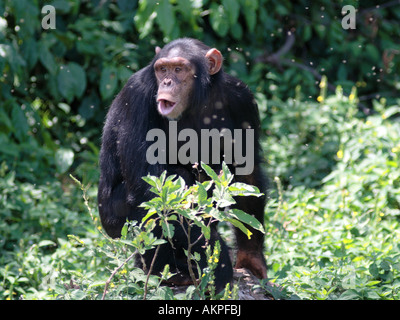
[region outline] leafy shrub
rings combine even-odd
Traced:
[[[42,230],[46,228],[59,234],[76,233],[82,220],[77,218],[76,213],[66,212],[58,212],[63,206],[49,203],[43,199],[41,203],[34,207],[28,205],[22,211],[27,213],[21,217],[22,225],[31,228],[25,231],[20,225],[12,224],[18,217],[14,214],[6,216],[7,211],[3,211],[5,224],[2,229],[10,233],[2,235],[9,241],[2,243],[4,249],[11,248],[13,244],[18,243],[19,249],[2,256],[2,260],[6,268],[0,269],[2,277],[3,298],[18,298],[97,299],[101,298],[116,299],[183,299],[217,297],[213,284],[214,278],[213,272],[218,262],[220,247],[216,245],[213,252],[207,250],[209,265],[207,269],[198,271],[202,276],[200,283],[188,289],[185,295],[174,297],[172,289],[159,285],[171,275],[167,267],[161,277],[146,274],[134,266],[134,258],[138,253],[142,254],[147,250],[157,248],[175,235],[173,222],[185,223],[189,229],[196,225],[202,228],[204,239],[210,238],[210,224],[216,221],[227,221],[238,227],[250,237],[252,233],[245,227],[245,223],[263,232],[263,227],[254,217],[236,209],[226,208],[235,203],[233,196],[261,195],[257,188],[240,183],[232,183],[233,176],[225,165],[219,176],[203,163],[202,167],[212,180],[187,188],[182,178],[166,177],[165,173],[159,178],[150,176],[143,178],[151,185],[156,197],[143,205],[149,212],[140,223],[135,222],[127,223],[123,230],[121,239],[113,240],[97,229],[101,230],[96,215],[90,204],[86,189],[79,183],[84,192],[84,203],[94,223],[89,231],[91,235],[82,230],[79,234],[85,236],[69,235],[70,241],[61,238],[51,240],[53,235]],[[39,215],[36,220],[41,222],[41,231],[35,236],[34,225],[30,219],[30,213]],[[151,232],[157,223],[163,228],[163,239],[156,239]],[[188,262],[197,260],[198,253],[192,251],[189,242],[188,253]],[[6,209],[18,212],[20,208],[7,201]],[[232,293],[227,289],[219,298],[226,298]],[[8,189],[4,189],[2,200],[8,200],[7,196]],[[65,216],[60,226],[63,230],[58,230],[58,219]],[[207,192],[214,185],[212,197],[208,198]],[[5,179],[5,185],[10,185],[13,180]],[[113,271],[107,270],[114,265]],[[30,242],[24,242],[24,237]]]
[[[240,183],[232,183],[233,177],[225,163],[220,174],[216,174],[209,166],[202,164],[202,168],[212,180],[187,187],[182,177],[166,176],[166,171],[159,177],[149,176],[142,178],[151,185],[151,190],[156,196],[142,205],[148,212],[141,222],[135,221],[124,224],[121,240],[113,240],[103,234],[106,241],[96,248],[91,248],[99,255],[107,256],[116,266],[107,281],[91,281],[87,279],[81,280],[80,285],[74,284],[66,288],[58,286],[56,290],[59,298],[77,298],[77,289],[81,298],[99,298],[98,286],[105,287],[101,298],[126,299],[162,299],[175,299],[171,288],[160,286],[163,280],[167,280],[171,275],[168,265],[160,277],[151,275],[152,266],[147,266],[148,270],[147,276],[142,270],[135,267],[133,263],[137,254],[144,254],[146,250],[156,249],[154,259],[156,259],[162,244],[172,240],[175,230],[175,222],[183,226],[190,240],[190,230],[195,226],[200,227],[207,244],[210,237],[210,227],[212,223],[219,221],[229,222],[238,227],[250,237],[251,233],[244,224],[250,225],[254,228],[263,232],[263,226],[252,216],[238,209],[227,208],[236,203],[232,196],[260,196],[259,190],[254,187]],[[217,265],[220,249],[219,243],[215,245],[213,251],[207,250],[209,267],[204,270],[198,270],[202,277],[198,285],[193,270],[190,266],[199,259],[199,253],[192,251],[193,243],[188,240],[187,256],[190,274],[195,285],[188,289],[185,298],[200,298],[204,299],[208,297],[215,299],[217,292],[215,292],[213,271]],[[162,239],[155,238],[152,231],[156,225],[162,226]],[[72,236],[71,238],[84,246],[84,241]],[[213,197],[208,197],[207,192],[213,186]],[[231,292],[227,289],[224,295],[219,297],[227,297]],[[93,218],[92,209],[88,205],[89,212]],[[84,193],[84,198],[88,206],[87,198]],[[78,182],[84,191],[83,186]]]
[[[395,116],[400,113],[400,106],[385,107],[383,103],[375,102],[376,114],[363,119],[351,116],[354,112],[354,103],[345,101],[339,91],[336,96],[326,98],[324,111],[331,110],[318,117],[322,124],[327,124],[324,115],[331,117],[327,128],[336,127],[333,136],[324,134],[323,138],[329,144],[329,136],[334,140],[338,150],[331,161],[337,163],[319,185],[317,190],[313,190],[303,185],[284,191],[278,177],[277,179],[279,196],[271,202],[267,210],[270,224],[267,232],[269,259],[271,266],[270,275],[286,289],[286,297],[309,299],[399,299],[400,272],[398,260],[400,256],[399,219],[400,197],[399,170],[399,153],[400,125]],[[284,140],[274,144],[275,150],[290,148],[291,142]],[[295,170],[290,172],[295,180],[302,178],[302,173]],[[318,168],[315,162],[308,165],[313,169]],[[338,118],[343,120],[336,122]]]

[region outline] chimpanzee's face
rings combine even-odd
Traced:
[[[179,119],[184,111],[187,109],[190,103],[193,91],[196,90],[195,85],[196,74],[197,70],[192,62],[183,56],[185,56],[182,52],[183,48],[172,48],[167,54],[157,59],[154,65],[154,69],[158,84],[157,103],[158,112],[163,116],[173,120]],[[216,73],[221,69],[222,63],[222,54],[216,49],[210,49],[203,57],[207,65],[207,69],[208,74],[212,75]],[[156,52],[162,51],[158,48]]]
[[[185,110],[187,109],[194,86],[195,78],[195,69],[191,62],[185,58],[179,56],[175,56],[173,49],[170,54],[166,57],[161,58],[156,61],[154,65],[155,74],[157,79],[158,87],[157,100],[158,110],[161,115],[166,117],[169,119],[178,119]]]

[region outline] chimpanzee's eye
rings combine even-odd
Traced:
[[[175,70],[176,73],[178,73],[183,69],[180,67],[176,67]]]

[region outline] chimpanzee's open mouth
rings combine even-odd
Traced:
[[[176,104],[176,102],[174,102],[164,99],[159,99],[158,102],[158,108],[159,112],[163,115],[168,115],[174,108]]]

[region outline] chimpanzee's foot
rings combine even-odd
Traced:
[[[263,279],[267,278],[267,268],[265,258],[262,252],[250,252],[243,250],[239,249],[237,253],[237,258],[235,268],[245,268],[249,270],[259,279]]]

